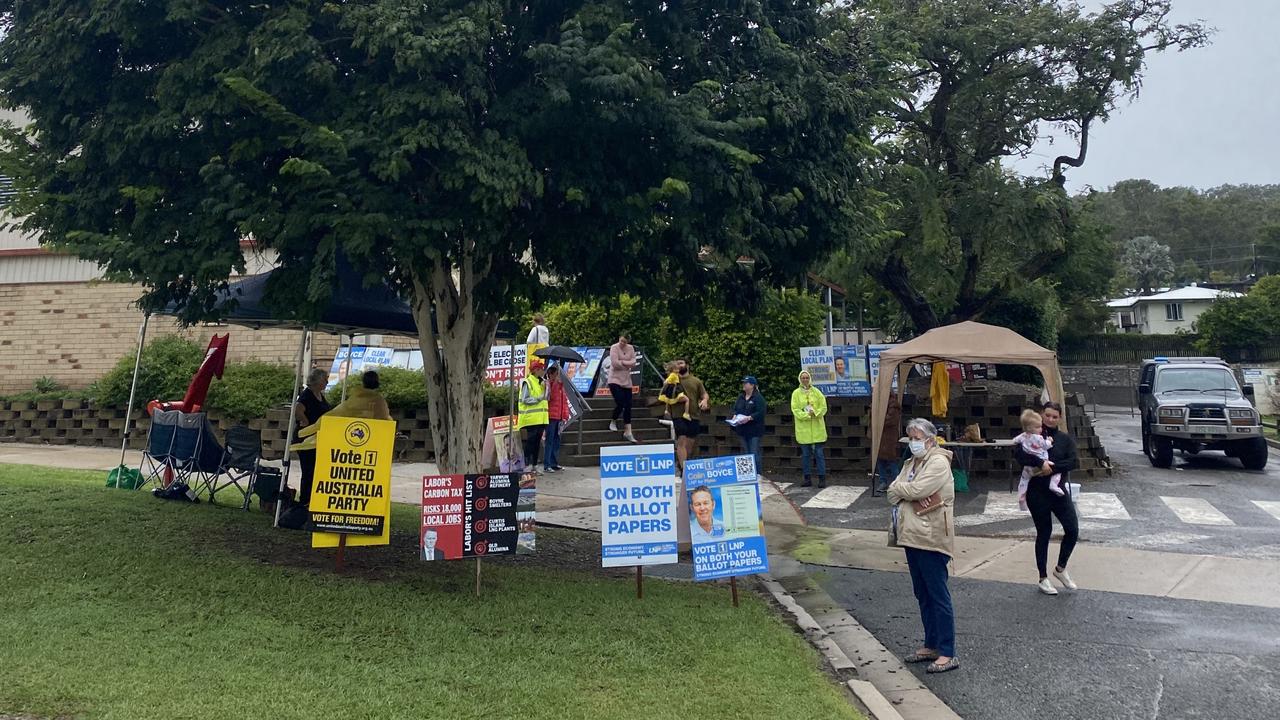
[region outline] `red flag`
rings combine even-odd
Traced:
[[[229,334],[220,337],[215,334],[209,343],[204,360],[194,376],[180,405],[170,404],[168,409],[177,409],[187,412],[198,412],[205,402],[209,386],[214,376],[221,379],[225,368],[227,349]]]

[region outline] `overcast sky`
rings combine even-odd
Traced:
[[[1108,122],[1091,130],[1089,153],[1082,169],[1068,169],[1068,189],[1075,194],[1089,185],[1104,190],[1117,181],[1132,178],[1146,178],[1163,187],[1183,185],[1204,189],[1226,184],[1280,184],[1280,0],[1173,0],[1174,22],[1191,22],[1198,19],[1217,29],[1210,46],[1179,53],[1151,54],[1140,96],[1117,109]],[[1013,165],[1022,172],[1032,172],[1051,163],[1058,154],[1075,154],[1074,146],[1040,144],[1034,155]]]

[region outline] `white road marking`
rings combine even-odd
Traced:
[[[1210,539],[1212,536],[1187,533],[1158,533],[1149,535],[1144,535],[1117,539],[1117,543],[1131,548],[1140,549],[1170,547],[1188,544]]]
[[[1162,496],[1161,499],[1178,517],[1183,523],[1198,525],[1231,526],[1235,524],[1231,519],[1216,508],[1206,500],[1198,498],[1176,497],[1166,497]]]
[[[761,497],[769,497],[776,494],[785,493],[788,488],[791,487],[792,483],[784,482],[761,481],[760,485]]]
[[[1254,500],[1253,503],[1254,504],[1278,520],[1280,520],[1280,501],[1264,501]]]
[[[866,487],[840,486],[830,486],[821,490],[801,506],[805,508],[828,509],[845,509],[854,503],[865,491]]]
[[[963,527],[1001,522],[1021,518],[1031,519],[1029,513],[1019,508],[1017,494],[1008,492],[993,492],[986,493],[984,511],[979,514],[970,514],[960,515],[955,518],[955,525]]]
[[[1112,520],[1131,520],[1132,518],[1115,493],[1100,492],[1081,492],[1076,502],[1077,516],[1084,518]]]

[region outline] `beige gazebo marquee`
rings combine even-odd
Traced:
[[[872,408],[872,468],[877,460],[886,411],[895,373],[898,377],[898,396],[901,401],[910,367],[914,364],[940,362],[1028,365],[1037,368],[1042,375],[1050,398],[1061,404],[1065,396],[1056,353],[1040,346],[1006,328],[967,321],[930,330],[919,337],[883,352],[880,356],[878,377],[873,391]]]

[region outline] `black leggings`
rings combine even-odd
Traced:
[[[300,491],[298,497],[298,502],[304,505],[309,504],[310,497],[312,492],[317,452],[316,450],[297,450],[301,472],[301,478]]]
[[[622,419],[625,424],[629,425],[632,421],[632,409],[633,393],[632,388],[610,383],[609,388],[615,404],[612,416],[612,420]]]
[[[1066,569],[1071,554],[1077,542],[1079,534],[1078,521],[1073,502],[1068,493],[1061,496],[1052,493],[1048,488],[1048,478],[1041,477],[1032,479],[1027,491],[1026,501],[1034,522],[1036,530],[1035,554],[1038,569],[1041,579],[1047,577],[1047,566],[1048,548],[1052,533],[1052,519],[1055,515],[1064,529],[1057,566]],[[1067,488],[1067,478],[1063,477],[1061,485],[1065,492]]]
[[[528,469],[532,470],[534,466],[538,463],[540,447],[547,425],[535,425],[524,428],[525,435],[524,446],[525,464]]]

